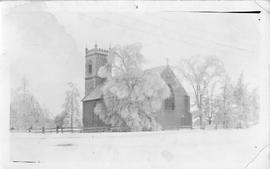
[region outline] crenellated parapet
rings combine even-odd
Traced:
[[[109,51],[105,49],[99,48],[98,49],[97,45],[96,43],[94,48],[89,50],[87,47],[85,50],[86,54],[86,58],[88,56],[96,55],[103,56],[108,56],[108,53]]]

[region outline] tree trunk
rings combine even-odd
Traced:
[[[205,127],[203,121],[203,115],[204,114],[200,113],[200,129],[205,129]]]
[[[226,121],[224,116],[223,123],[223,127],[225,130],[226,126]]]
[[[228,127],[228,120],[226,118],[224,122],[223,128],[227,129]]]
[[[74,112],[73,105],[73,92],[72,90],[72,94],[71,98],[72,96],[71,100],[72,98],[71,103],[71,131],[73,134],[73,116]]]
[[[200,127],[202,130],[202,116],[201,113],[199,119],[200,117]]]
[[[202,94],[200,94],[199,101],[199,105],[198,106],[199,110],[200,124],[200,129],[204,129],[203,119],[202,106]]]

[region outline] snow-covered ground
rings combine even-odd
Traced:
[[[171,169],[175,168],[188,169],[244,169],[245,167],[267,143],[262,134],[258,134],[258,130],[254,127],[249,129],[235,130],[186,130],[159,132],[120,133],[103,133],[47,134],[12,133],[10,140],[10,153],[11,163],[6,165],[6,168],[14,168],[27,169],[31,168],[58,169],[85,169],[95,168],[109,169],[114,168],[121,169],[131,168],[142,169],[152,168],[159,169]],[[269,151],[269,147],[263,150],[254,161],[246,168],[263,169],[268,168]],[[21,161],[30,161],[36,163],[25,163]]]

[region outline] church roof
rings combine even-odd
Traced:
[[[92,91],[86,96],[81,100],[84,101],[89,101],[94,100],[101,99],[103,95],[102,92],[102,91],[104,84],[101,84],[99,85]],[[145,70],[145,72],[153,73],[157,73],[161,75],[165,70],[169,68],[169,69],[171,68],[167,65],[165,66],[160,66],[148,69]],[[179,83],[181,87],[182,88],[184,93],[186,94],[186,92],[180,83]]]
[[[146,69],[145,72],[155,72],[159,74],[160,74],[167,68],[169,67],[167,66],[157,66],[159,67],[149,68],[151,69]]]
[[[92,91],[81,100],[84,101],[88,101],[100,99],[102,98],[102,90],[104,85],[102,84],[100,85],[99,85]]]

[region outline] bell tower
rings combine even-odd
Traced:
[[[104,81],[103,80],[102,78],[98,76],[98,71],[100,67],[104,66],[107,62],[108,50],[98,48],[97,44],[95,44],[95,47],[89,51],[87,47],[85,50],[85,96],[86,96],[94,89],[100,84]]]

